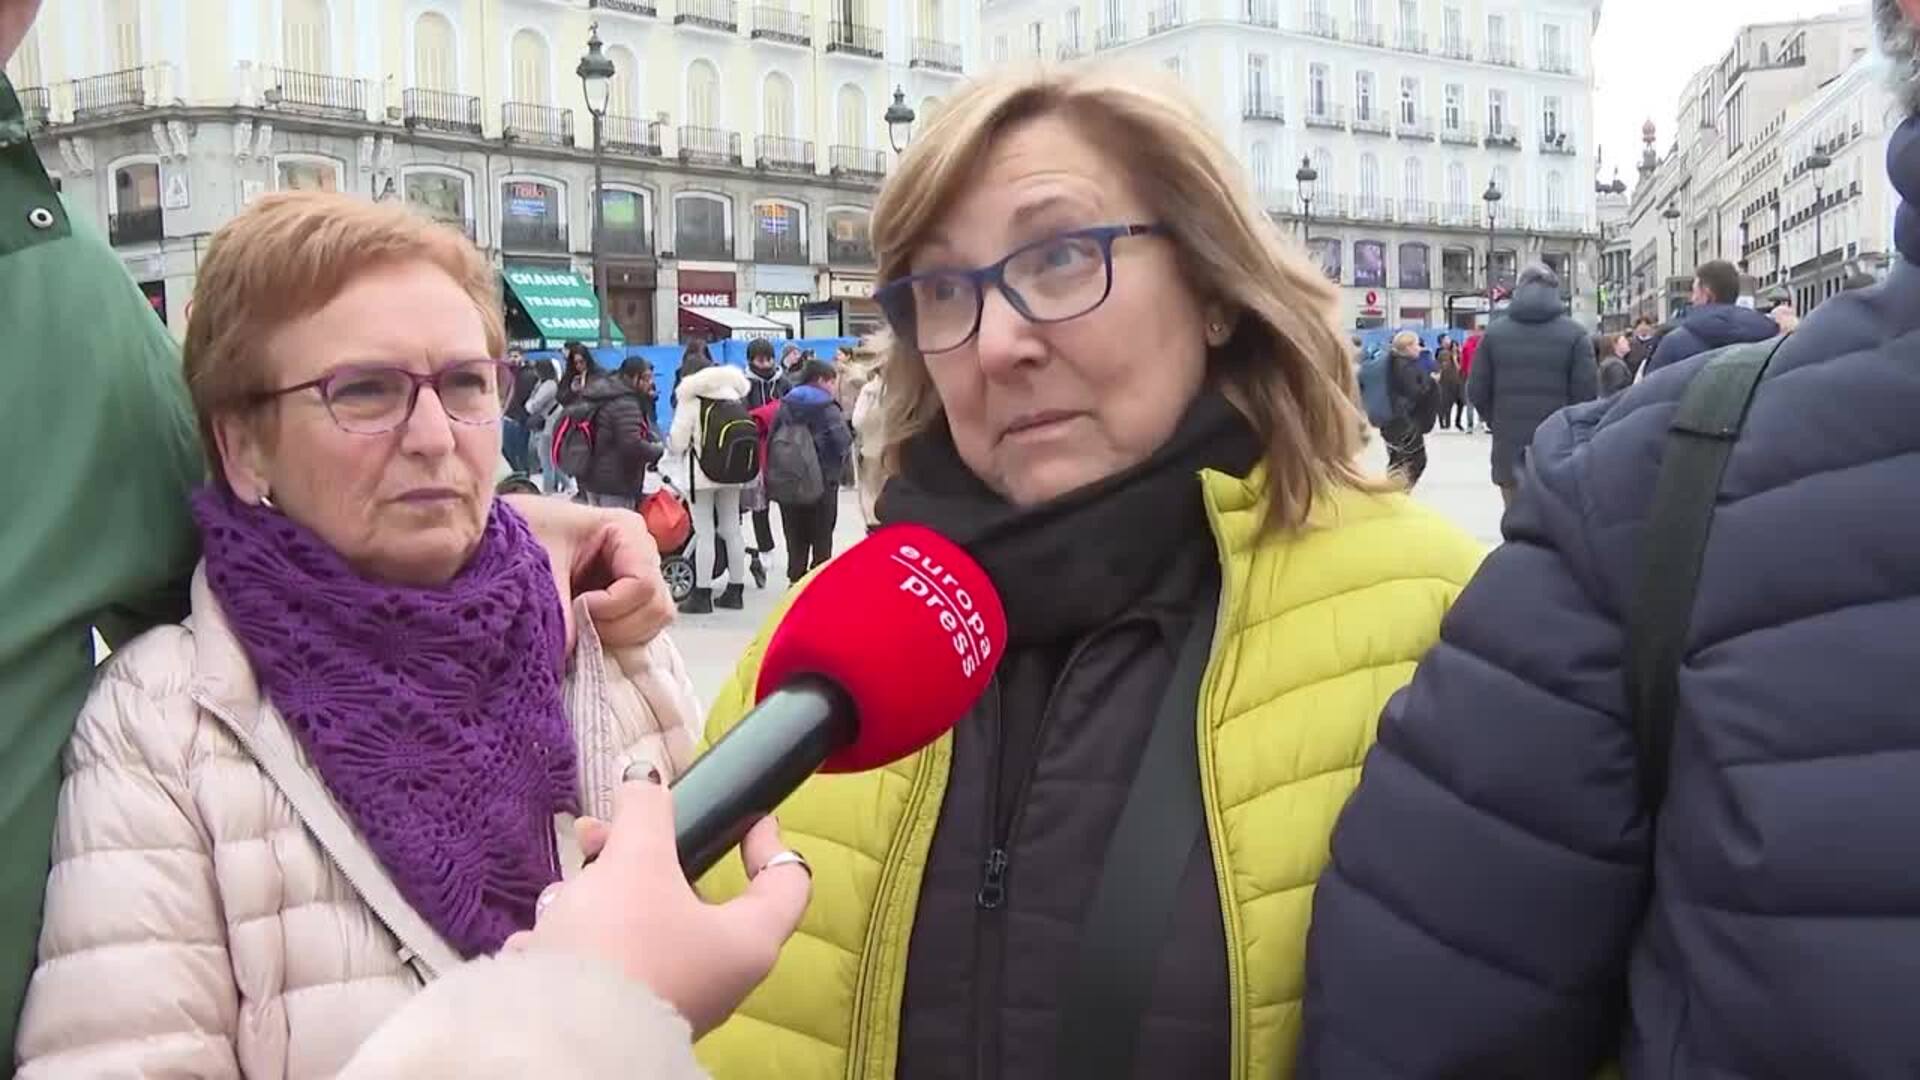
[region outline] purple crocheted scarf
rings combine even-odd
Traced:
[[[244,505],[227,494],[205,488],[194,497],[210,585],[242,645],[265,695],[289,722],[323,781],[386,868],[403,896],[465,957],[497,950],[511,933],[531,926],[539,890],[558,878],[552,815],[576,809],[576,750],[563,700],[564,630],[547,556],[517,513],[496,501],[477,551],[457,577],[439,589],[397,587],[365,581],[319,537],[275,510]]]

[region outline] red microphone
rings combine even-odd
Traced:
[[[673,784],[678,860],[690,879],[700,876],[738,843],[752,823],[767,814],[817,771],[852,772],[875,769],[916,752],[956,725],[984,692],[1006,646],[1006,623],[1000,601],[985,573],[956,545],[923,526],[902,525],[883,528],[824,567],[796,598],[766,648],[756,691],[759,704]]]

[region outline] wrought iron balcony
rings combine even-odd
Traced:
[[[770,171],[810,174],[816,172],[816,156],[815,145],[812,141],[782,137],[761,135],[755,139],[755,157],[757,168]]]
[[[678,156],[684,162],[723,165],[741,165],[741,141],[739,132],[723,129],[684,125],[677,128]]]
[[[663,153],[663,139],[665,126],[663,122],[609,113],[603,120],[603,143],[607,153],[645,157],[660,157]]]
[[[657,17],[657,6],[654,0],[598,0],[598,7],[611,11],[650,18]]]
[[[1356,22],[1353,27],[1351,39],[1354,43],[1374,47],[1384,47],[1386,38],[1383,26],[1378,23]]]
[[[1477,145],[1479,141],[1479,130],[1476,122],[1462,121],[1455,126],[1442,126],[1439,135],[1440,142],[1448,144],[1467,146]]]
[[[1243,0],[1242,21],[1249,25],[1270,28],[1278,28],[1280,24],[1279,7],[1278,0]]]
[[[1097,52],[1116,47],[1125,43],[1128,39],[1127,30],[1123,20],[1095,27],[1094,46]]]
[[[1443,40],[1439,54],[1444,58],[1456,60],[1472,61],[1475,56],[1471,43],[1464,38],[1448,37]]]
[[[958,73],[962,71],[962,54],[960,45],[930,38],[913,38],[911,44],[910,68],[919,68]]]
[[[410,128],[480,136],[483,132],[482,105],[480,97],[417,88],[403,90],[402,101],[403,123]]]
[[[1540,70],[1551,74],[1570,75],[1575,74],[1575,67],[1571,55],[1563,54],[1548,54],[1543,57],[1540,63]]]
[[[1577,156],[1579,151],[1577,145],[1570,134],[1564,130],[1543,130],[1541,138],[1540,149],[1542,153],[1561,156]]]
[[[1510,123],[1489,123],[1485,137],[1484,143],[1488,148],[1509,149],[1517,149],[1520,144],[1520,136],[1517,128]]]
[[[880,28],[857,23],[834,20],[829,25],[829,33],[826,51],[877,59],[884,58],[884,33]]]
[[[1400,51],[1427,55],[1429,51],[1428,36],[1414,28],[1404,26],[1399,28],[1393,46]]]
[[[1518,52],[1510,42],[1494,41],[1487,44],[1487,62],[1494,65],[1509,67],[1520,67],[1520,62]]]
[[[1078,59],[1086,55],[1086,50],[1080,39],[1076,38],[1058,43],[1056,50],[1056,58],[1060,61],[1064,62]]]
[[[262,69],[265,77],[264,102],[269,107],[283,111],[321,117],[362,120],[366,118],[365,86],[357,79],[272,67]]]
[[[1377,108],[1366,110],[1355,110],[1351,126],[1351,130],[1357,134],[1367,134],[1385,136],[1391,134],[1391,126],[1388,114]]]
[[[1184,21],[1184,14],[1180,0],[1169,0],[1149,9],[1147,20],[1147,35],[1152,36],[1180,26]]]
[[[1345,105],[1324,104],[1317,111],[1310,107],[1303,118],[1307,127],[1337,130],[1345,130],[1348,124]]]
[[[1399,138],[1413,140],[1431,141],[1436,137],[1431,118],[1417,115],[1409,119],[1403,112],[1396,127],[1396,133]]]
[[[738,31],[737,4],[734,0],[677,0],[677,9],[673,20],[674,24],[709,29],[727,33],[734,33]]]
[[[502,105],[502,137],[508,141],[564,147],[574,145],[572,110],[541,105],[509,101]]]
[[[109,239],[114,246],[159,242],[164,234],[164,216],[162,208],[156,206],[119,211],[109,216]]]
[[[85,121],[140,111],[146,108],[147,103],[145,70],[136,68],[75,80],[71,84],[74,121]]]
[[[885,155],[883,151],[840,145],[830,146],[830,173],[835,177],[876,180],[883,178],[885,174]]]
[[[17,89],[17,95],[23,110],[24,119],[30,133],[43,130],[51,123],[50,95],[45,87],[23,87]]]
[[[1331,40],[1341,40],[1341,30],[1339,20],[1325,11],[1311,11],[1307,17],[1305,29],[1310,35]]]
[[[1278,96],[1258,91],[1248,92],[1243,101],[1243,119],[1268,121],[1284,123],[1284,111],[1282,99]]]
[[[757,6],[753,8],[753,27],[750,33],[750,38],[810,47],[812,40],[810,15],[790,11],[784,8]]]

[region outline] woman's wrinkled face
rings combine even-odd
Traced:
[[[500,424],[464,424],[450,419],[433,387],[421,387],[410,420],[382,435],[353,434],[338,427],[317,388],[287,394],[261,406],[255,415],[230,417],[219,424],[226,475],[238,498],[250,503],[268,494],[279,510],[317,534],[358,572],[371,580],[418,586],[442,585],[457,574],[477,547],[492,504],[492,476],[501,453]],[[481,314],[455,280],[431,263],[411,262],[364,272],[326,306],[277,330],[261,346],[270,388],[290,387],[318,379],[344,367],[378,364],[428,374],[449,365],[488,357],[488,343]]]
[[[1117,238],[1112,248],[1112,290],[1103,304],[1077,319],[1042,325],[1026,320],[997,289],[987,289],[977,335],[962,347],[924,357],[962,461],[989,486],[1017,506],[1040,504],[1139,464],[1165,443],[1203,386],[1209,343],[1223,344],[1230,331],[1216,313],[1211,317],[1180,269],[1173,240],[1160,235]],[[1102,154],[1061,117],[1049,114],[1008,129],[991,148],[976,177],[913,256],[910,272],[990,266],[1018,248],[1070,231],[1110,225],[1163,224],[1131,189],[1124,164]]]

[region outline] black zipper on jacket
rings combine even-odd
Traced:
[[[982,860],[981,883],[976,893],[974,982],[975,986],[974,1047],[976,1080],[993,1080],[998,1077],[1001,1046],[999,1011],[1002,1004],[1006,919],[1012,838],[1024,816],[1028,793],[1042,757],[1044,738],[1055,701],[1068,676],[1093,645],[1132,623],[1151,620],[1129,613],[1093,631],[1075,645],[1053,679],[1032,737],[1031,752],[1010,800],[1003,795],[1002,779],[1006,764],[1003,686],[997,677],[992,681],[992,737],[987,780],[988,846]]]

